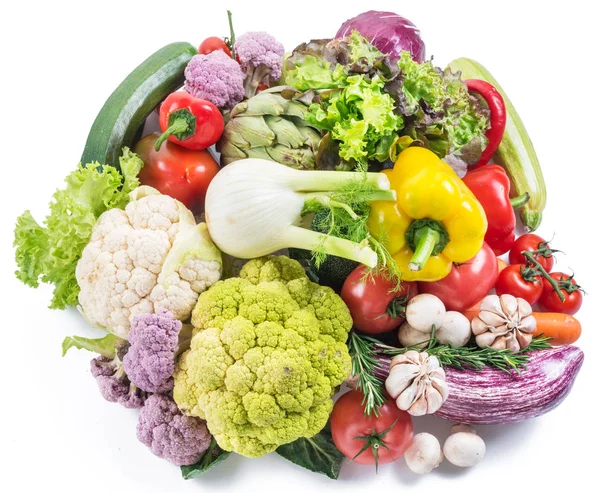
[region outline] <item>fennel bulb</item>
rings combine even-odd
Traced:
[[[379,200],[395,200],[386,174],[331,171],[310,171],[296,170],[275,162],[257,158],[237,160],[220,170],[210,184],[206,194],[205,209],[205,218],[212,240],[224,252],[234,257],[246,259],[259,257],[290,247],[311,250],[323,249],[326,253],[357,261],[371,267],[376,267],[379,258],[370,246],[368,237],[359,243],[309,230],[299,226],[307,201],[316,201],[330,208],[340,207],[353,214],[347,204],[336,201],[336,190],[356,184],[357,195],[364,203]]]

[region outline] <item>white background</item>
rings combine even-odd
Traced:
[[[123,492],[262,491],[358,491],[379,487],[401,491],[562,491],[566,488],[590,492],[596,476],[599,440],[597,409],[600,376],[597,321],[599,211],[598,145],[600,129],[598,27],[589,1],[550,2],[514,1],[369,2],[360,7],[349,7],[350,2],[301,2],[103,1],[89,2],[19,2],[3,7],[0,15],[2,180],[0,261],[3,296],[0,417],[1,491]],[[577,280],[589,292],[579,316],[584,330],[579,343],[587,358],[571,394],[559,408],[545,416],[516,425],[478,427],[489,448],[484,461],[469,471],[445,464],[428,476],[418,477],[409,472],[402,461],[382,467],[378,475],[369,467],[346,463],[337,482],[296,467],[274,454],[253,461],[235,455],[200,479],[184,482],[177,468],[151,454],[135,437],[136,413],[103,400],[89,371],[90,353],[74,351],[62,359],[60,344],[67,334],[92,334],[76,311],[49,311],[50,287],[33,290],[15,281],[11,231],[17,216],[28,207],[41,222],[53,191],[78,162],[88,131],[101,105],[121,80],[141,61],[168,42],[187,40],[196,45],[209,35],[227,36],[226,7],[233,10],[237,34],[250,30],[268,30],[290,50],[299,43],[313,38],[333,36],[342,21],[368,8],[396,11],[413,21],[421,30],[428,52],[441,67],[455,57],[466,56],[479,60],[496,76],[518,109],[535,144],[546,177],[549,201],[540,234],[553,238],[553,245],[567,253],[558,257],[559,268],[575,270]],[[416,430],[428,430],[445,440],[450,423],[434,418],[415,419]]]

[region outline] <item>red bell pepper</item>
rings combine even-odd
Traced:
[[[503,137],[506,125],[507,117],[505,104],[501,95],[494,86],[483,80],[474,79],[470,79],[464,81],[469,91],[479,94],[487,104],[490,111],[490,129],[485,133],[488,140],[488,145],[484,150],[480,159],[471,169],[477,168],[488,163],[497,150]]]
[[[514,231],[516,223],[514,209],[525,204],[529,198],[528,193],[510,200],[510,181],[502,166],[490,164],[481,168],[468,171],[463,180],[466,185],[473,193],[481,204],[486,214],[488,225],[485,240],[497,256],[509,251],[515,240],[515,235]]]
[[[211,102],[194,97],[188,93],[183,91],[170,94],[160,106],[159,122],[162,134],[155,143],[155,151],[159,150],[162,144],[166,140],[185,148],[195,150],[203,150],[216,143],[224,129],[224,120],[218,108]]]

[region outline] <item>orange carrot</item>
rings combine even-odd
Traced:
[[[534,312],[533,315],[536,320],[536,329],[534,333],[535,336],[543,334],[546,337],[552,337],[549,343],[555,346],[575,343],[581,334],[581,324],[577,319],[570,315],[561,313],[541,312]]]
[[[499,258],[497,258],[498,268],[498,272],[501,272],[503,269],[507,267],[507,263],[503,260]]]

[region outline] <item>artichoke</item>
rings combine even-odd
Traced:
[[[277,86],[266,90],[238,104],[232,109],[229,120],[217,145],[217,150],[221,155],[221,166],[225,165],[240,159],[249,158],[262,158],[284,164],[295,169],[316,169],[316,158],[322,134],[304,120],[310,103],[302,100],[302,93],[289,86]]]

